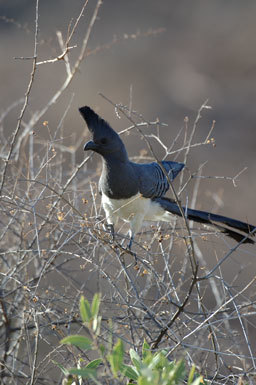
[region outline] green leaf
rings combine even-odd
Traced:
[[[72,368],[68,370],[69,372],[69,374],[76,375],[78,375],[84,378],[89,378],[96,377],[96,373],[95,369],[93,369],[85,367],[86,368]]]
[[[190,371],[188,378],[188,385],[191,385],[194,378],[195,372],[195,365],[193,365]]]
[[[59,342],[62,344],[66,344],[73,345],[85,350],[91,349],[91,345],[92,343],[90,339],[86,337],[79,335],[72,335],[64,338]]]
[[[162,358],[162,357],[161,353],[156,353],[158,354],[155,354],[148,366],[151,369],[155,369],[156,367],[160,362]]]
[[[59,368],[63,373],[66,377],[69,373],[68,371],[64,366],[53,360],[52,361],[55,365],[59,367]]]
[[[87,363],[86,368],[96,369],[102,361],[102,360],[103,359],[100,358],[96,359],[92,361],[88,364]]]
[[[150,346],[149,345],[146,341],[145,338],[143,343],[142,350],[142,356],[143,360],[151,356],[152,354],[150,350]]]
[[[170,352],[166,349],[162,349],[164,350],[161,350],[161,353],[165,356]]]
[[[100,293],[96,293],[93,298],[93,300],[91,306],[91,310],[92,316],[96,318],[98,315],[100,303],[100,299],[101,299]]]
[[[147,378],[143,377],[139,377],[138,380],[137,384],[140,385],[159,385],[154,382],[153,384],[151,380],[149,382]]]
[[[114,377],[117,377],[117,374],[120,369],[121,365],[122,365],[123,361],[124,350],[122,341],[119,338],[118,340],[114,347],[113,348],[112,353],[108,355],[108,360],[109,360]]]
[[[139,372],[140,372],[143,366],[143,364],[138,354],[135,350],[131,348],[129,352],[130,354],[131,359],[134,365],[138,371]]]
[[[162,369],[166,367],[167,369],[168,367],[168,371],[172,370],[172,369],[174,366],[173,362],[170,362],[165,356],[162,352],[162,351],[156,354],[159,354],[159,360],[156,364],[156,366],[155,364],[156,369]]]
[[[141,371],[144,367],[141,361],[136,359],[137,358],[133,358],[132,361],[135,367],[140,374],[141,372]]]
[[[150,350],[150,346],[149,345],[146,341],[145,338],[143,344],[142,349],[142,353],[143,351],[144,350],[148,350],[146,351]]]
[[[184,362],[181,360],[174,364],[174,366],[173,369],[169,375],[169,377],[168,378],[173,381],[176,381],[177,383],[183,379],[185,374],[185,369]]]
[[[196,385],[205,384],[205,383],[202,376],[200,376],[196,378],[191,384],[192,385]]]
[[[65,385],[73,385],[74,384],[74,380],[73,376],[70,375],[69,378],[66,379]]]
[[[120,368],[120,372],[125,376],[134,381],[136,381],[138,378],[138,374],[136,370],[130,366],[123,364],[121,364]]]
[[[103,356],[106,350],[105,346],[102,344],[101,344],[99,348],[102,356]]]
[[[83,322],[90,322],[90,321],[92,317],[90,306],[88,300],[83,297],[85,296],[81,296],[80,301],[80,314]]]
[[[102,317],[100,316],[93,318],[92,328],[94,333],[97,335],[99,334],[100,330],[101,321]]]

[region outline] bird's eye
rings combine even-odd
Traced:
[[[102,138],[100,141],[100,145],[101,144],[105,145],[107,143],[107,139],[106,138]]]

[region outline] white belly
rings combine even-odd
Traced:
[[[114,224],[118,221],[118,217],[125,221],[135,225],[135,227],[140,227],[143,220],[152,221],[169,221],[173,218],[172,214],[167,212],[157,203],[152,201],[151,199],[142,197],[140,193],[131,198],[125,199],[112,199],[108,197],[104,194],[102,194],[102,203],[107,219],[108,223]]]
[[[106,213],[107,217],[111,217],[114,219],[120,218],[126,221],[130,221],[138,213],[142,214],[148,211],[149,199],[143,198],[139,193],[132,198],[124,199],[112,199],[108,197],[104,194],[102,194],[102,201],[103,207]]]

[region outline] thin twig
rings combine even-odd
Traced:
[[[86,55],[86,51],[89,39],[94,25],[96,21],[99,10],[103,0],[98,0],[97,2],[92,16],[85,34],[79,56],[72,68],[70,76],[67,76],[61,87],[57,91],[51,98],[45,106],[40,112],[35,113],[27,124],[25,129],[20,136],[14,149],[14,152],[16,156],[16,159],[18,159],[20,146],[23,139],[30,131],[48,110],[52,105],[56,103],[59,98],[68,87],[72,81],[75,75],[79,69],[82,62]],[[86,0],[84,5],[86,5],[88,0]],[[79,16],[80,18],[81,12]]]
[[[35,378],[37,365],[37,361],[39,348],[39,325],[36,312],[34,308],[33,313],[34,313],[33,315],[35,326],[35,330],[34,334],[35,338],[35,342],[33,356],[32,368],[30,381],[28,383],[31,385],[33,385],[35,382]]]
[[[39,4],[39,0],[36,0],[35,23],[34,47],[34,51],[32,69],[29,82],[25,96],[24,102],[19,116],[18,119],[16,127],[14,131],[10,145],[10,148],[8,154],[6,158],[6,161],[3,172],[0,187],[0,197],[2,194],[2,192],[4,185],[7,172],[7,167],[8,169],[10,159],[12,154],[17,137],[20,130],[22,120],[28,105],[29,98],[34,80],[36,71],[37,56],[38,34],[38,28],[39,30],[38,21],[39,15],[38,10]]]

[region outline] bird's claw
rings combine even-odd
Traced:
[[[112,239],[113,243],[115,239],[114,225],[112,224],[106,224],[105,226],[106,230],[110,232]]]

